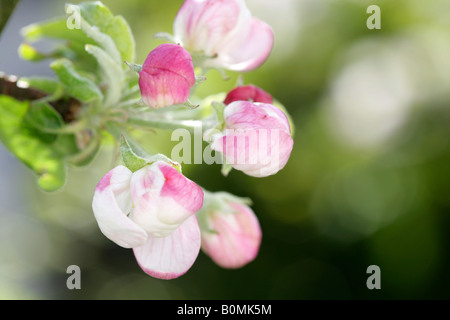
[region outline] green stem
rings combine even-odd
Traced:
[[[139,93],[140,93],[140,89],[138,85],[136,85],[130,88],[126,89],[125,90],[125,91],[123,95],[122,96],[122,100],[124,101],[133,98]],[[140,95],[139,96],[140,98]]]
[[[107,131],[116,139],[114,140],[120,141],[121,139],[122,131],[118,126],[111,122],[107,122],[109,123],[104,124],[106,131]]]
[[[167,130],[185,129],[193,133],[195,128],[202,128],[206,123],[202,121],[198,120],[185,120],[181,121],[165,120],[152,120],[146,119],[129,117],[126,122],[128,124],[134,125],[142,127]]]
[[[99,133],[95,133],[94,136],[87,146],[88,147],[84,148],[80,153],[68,157],[65,159],[71,163],[76,163],[74,164],[80,163],[85,160],[90,156],[91,156],[93,152],[97,149],[100,143]]]
[[[142,101],[140,97],[139,98],[135,98],[131,99],[118,103],[115,107],[115,108],[119,108],[132,107],[143,106],[138,104]]]

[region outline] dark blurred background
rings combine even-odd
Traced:
[[[176,280],[164,281],[151,278],[141,271],[131,250],[122,249],[104,237],[99,230],[90,207],[95,184],[112,166],[113,151],[105,146],[90,168],[70,170],[68,183],[62,191],[50,194],[40,192],[31,173],[0,145],[0,298],[5,299],[417,299],[450,299],[450,34],[450,0],[421,1],[417,0],[376,1],[350,0],[246,0],[252,13],[272,25],[276,39],[273,53],[261,68],[244,76],[245,83],[253,83],[268,91],[285,106],[292,116],[296,127],[294,150],[287,166],[275,176],[263,179],[252,178],[233,170],[227,179],[220,175],[220,166],[192,165],[183,167],[183,172],[205,188],[214,191],[223,190],[253,199],[255,211],[263,228],[263,239],[259,255],[255,261],[240,270],[226,270],[217,266],[202,252],[188,273]],[[49,0],[41,1],[21,0],[0,38],[0,70],[17,76],[52,75],[47,62],[34,64],[19,60],[17,49],[21,42],[20,29],[28,24],[64,14],[64,1]],[[137,63],[142,63],[148,53],[161,42],[152,38],[155,32],[172,32],[173,20],[183,1],[130,0],[104,2],[114,13],[124,15],[136,36]],[[198,88],[199,96],[228,91],[236,84],[236,75],[230,73],[231,79],[225,83],[217,71],[209,71],[207,82]],[[170,133],[156,132],[147,148],[171,155]],[[366,8],[373,3],[381,8],[381,30],[368,30]],[[81,267],[81,290],[68,290],[66,268],[73,264]],[[366,268],[377,264],[381,270],[381,290],[368,290]],[[52,43],[44,42],[37,46],[43,50]]]

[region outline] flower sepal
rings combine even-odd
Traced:
[[[279,100],[275,99],[274,99],[272,104],[283,112],[288,120],[291,132],[291,137],[294,137],[295,135],[295,130],[296,130],[294,121],[293,121],[292,117],[285,107]]]
[[[208,210],[215,210],[224,213],[229,214],[233,214],[237,212],[229,203],[236,203],[248,206],[251,206],[253,203],[251,199],[246,197],[239,197],[231,194],[227,192],[215,192],[213,193],[203,189],[204,197],[204,204],[202,208],[197,213],[197,217],[201,225],[202,216],[206,215]],[[212,233],[215,231],[211,229]]]
[[[154,39],[159,39],[169,43],[176,44],[177,42],[175,40],[173,35],[169,33],[165,32],[158,32],[153,35]]]
[[[212,142],[214,139],[214,135],[219,134],[225,129],[225,122],[224,111],[226,106],[224,103],[216,101],[212,101],[211,104],[212,109],[213,109],[216,116],[216,124],[211,128],[206,131],[205,132],[203,136],[203,140],[207,142]]]
[[[145,154],[143,150],[139,150],[139,154],[133,150],[128,141],[124,135],[121,135],[120,150],[122,160],[125,165],[131,172],[135,172],[147,166],[159,161],[162,161],[168,164],[174,168],[180,173],[182,172],[181,165],[162,154],[151,155]]]
[[[139,72],[142,71],[143,67],[142,65],[128,62],[129,61],[124,61],[124,62],[130,69],[130,70],[134,72],[138,75],[139,75]]]

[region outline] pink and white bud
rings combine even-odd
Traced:
[[[263,103],[272,104],[273,103],[273,99],[271,95],[265,91],[258,87],[253,85],[248,85],[242,86],[237,87],[229,92],[224,100],[224,104],[227,105],[235,101],[242,101],[259,102]]]
[[[172,105],[185,103],[189,97],[191,88],[195,83],[195,76],[192,58],[188,52],[181,46],[174,44],[162,44],[149,53],[139,73],[139,85],[143,102],[150,108],[157,109]]]
[[[170,234],[176,229],[188,218],[193,215],[201,208],[203,201],[203,191],[198,185],[181,174],[172,166],[164,162],[157,162],[133,173],[130,185],[131,196],[134,206],[134,210],[130,213],[130,218],[144,229],[149,234],[155,237],[164,237]]]
[[[248,175],[255,177],[264,177],[275,174],[285,166],[290,156],[293,146],[293,142],[289,122],[285,114],[278,108],[270,104],[262,103],[254,103],[246,101],[236,101],[225,107],[224,112],[225,124],[226,128],[222,134],[213,136],[213,141],[211,148],[216,151],[221,152],[224,156],[226,163],[231,165],[234,169],[242,171]]]
[[[174,28],[175,40],[192,52],[203,54],[211,58],[206,62],[206,67],[221,67],[236,71],[250,71],[260,66],[268,57],[272,49],[274,37],[270,26],[251,15],[243,0],[186,0],[179,11],[174,22]]]
[[[262,238],[262,231],[258,219],[252,210],[246,205],[236,202],[229,202],[223,210],[216,208],[205,208],[201,218],[203,222],[201,236],[202,234],[202,250],[211,257],[213,261],[221,267],[233,269],[242,267],[254,260],[258,254]]]
[[[185,177],[174,168],[165,162],[158,161],[133,173],[124,166],[117,167],[109,172],[99,183],[96,189],[93,201],[93,211],[102,232],[111,240],[124,248],[132,248],[138,263],[145,272],[154,277],[164,279],[171,279],[181,276],[191,267],[198,255],[201,243],[200,231],[195,214],[201,207],[203,203],[203,190],[193,182]]]

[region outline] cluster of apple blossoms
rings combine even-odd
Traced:
[[[225,76],[227,71],[245,73],[260,67],[269,56],[273,46],[274,36],[271,27],[251,14],[243,0],[186,0],[175,17],[172,34],[160,33],[154,35],[165,41],[150,52],[142,65],[135,62],[135,41],[130,28],[123,16],[115,16],[99,1],[65,5],[67,16],[33,24],[22,29],[24,40],[18,51],[22,58],[32,61],[54,59],[50,65],[57,78],[33,77],[17,79],[6,78],[7,94],[0,94],[0,112],[5,116],[0,119],[0,140],[11,152],[37,175],[39,187],[49,192],[62,188],[67,180],[68,166],[82,167],[91,163],[102,144],[114,142],[120,148],[121,164],[108,172],[96,186],[92,204],[94,215],[103,234],[122,248],[132,248],[139,266],[150,276],[163,279],[176,279],[192,267],[201,249],[223,268],[239,268],[254,260],[260,248],[262,233],[258,219],[250,207],[252,201],[224,192],[209,192],[183,175],[181,168],[186,161],[160,154],[149,155],[139,143],[143,130],[187,130],[188,134],[208,143],[206,148],[217,163],[221,164],[224,177],[233,169],[258,178],[274,175],[286,165],[293,147],[293,129],[284,107],[265,91],[251,84],[244,85],[242,76],[239,84],[227,94],[215,92],[205,98],[195,95],[196,87],[207,81],[205,74],[213,68]],[[40,52],[32,44],[43,38],[57,39],[64,42],[49,52]]]
[[[254,260],[259,250],[262,234],[258,219],[249,206],[250,201],[224,192],[208,192],[181,174],[181,165],[161,155],[143,157],[134,152],[126,140],[122,137],[122,156],[124,164],[113,169],[104,176],[97,186],[93,201],[93,210],[101,230],[106,237],[125,248],[132,248],[139,265],[148,274],[156,278],[171,279],[181,276],[193,265],[201,249],[223,268],[239,268]],[[268,57],[273,45],[273,33],[271,27],[251,15],[243,0],[186,0],[176,16],[174,23],[174,35],[164,34],[157,35],[172,42],[160,45],[149,53],[143,65],[128,64],[138,75],[142,102],[147,108],[160,109],[176,105],[183,105],[190,109],[195,108],[189,99],[193,88],[199,81],[205,81],[202,72],[211,68],[247,72],[259,67]],[[232,168],[254,177],[263,177],[275,174],[284,167],[288,160],[293,146],[289,121],[284,111],[275,105],[270,94],[253,85],[241,85],[229,92],[224,101],[214,101],[215,120],[205,132],[204,139],[211,143],[211,148],[222,155],[224,160],[225,174]]]

